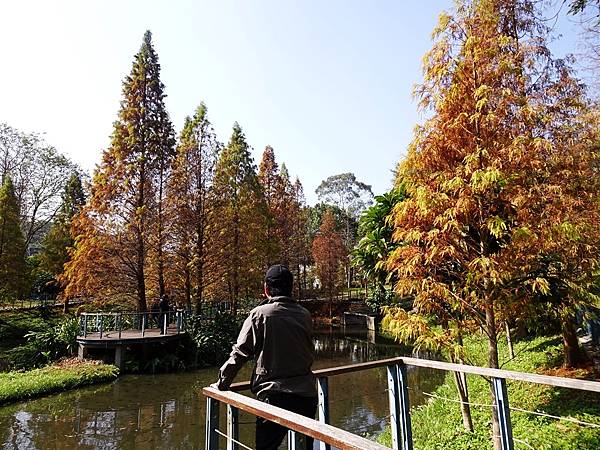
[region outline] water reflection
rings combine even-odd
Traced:
[[[194,372],[151,376],[128,375],[111,384],[86,388],[45,398],[0,408],[0,441],[5,449],[158,449],[198,449],[204,447],[204,423],[205,401],[200,392],[202,387],[216,380],[216,369],[207,369]],[[329,380],[331,420],[334,425],[352,432],[376,434],[385,428],[389,419],[385,368],[335,376]],[[315,335],[316,356],[315,369],[390,357],[410,353],[409,349],[398,345],[380,336],[369,336],[366,331],[345,331],[325,330]],[[421,369],[409,371],[409,383],[416,388],[431,389],[440,382],[443,374]],[[253,447],[254,417],[241,413],[240,435],[242,442]],[[412,404],[424,402],[417,389],[410,392]],[[247,366],[237,379],[247,379],[251,368]],[[225,423],[224,410],[221,424]]]

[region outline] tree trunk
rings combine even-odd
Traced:
[[[494,308],[493,306],[493,302],[488,301],[485,311],[486,321],[486,333],[488,337],[488,367],[493,368],[499,368],[499,364],[497,344],[497,339]],[[500,429],[497,406],[492,407],[492,432],[493,446],[494,450],[502,450],[500,436]],[[496,406],[495,394],[493,385],[490,383],[491,396]]]
[[[189,312],[191,309],[191,279],[190,270],[187,264],[186,263],[185,272],[185,282],[184,280],[185,298],[186,308]]]
[[[461,413],[464,427],[468,432],[473,432],[473,425],[471,412],[469,402],[468,388],[466,374],[461,372],[454,372],[455,381],[461,403]],[[459,332],[457,338],[457,343],[463,348],[463,342],[462,333],[459,326]],[[464,364],[465,362],[463,358],[461,358],[460,363]],[[452,358],[452,359],[454,363],[454,358]]]
[[[163,191],[164,175],[162,167],[160,173],[159,187],[158,210],[158,231],[157,266],[158,272],[159,298],[162,299],[165,295],[164,264],[164,255],[163,251],[164,241],[164,231],[163,202],[164,202],[163,195]]]
[[[510,358],[513,359],[515,358],[514,350],[513,345],[510,328],[508,322],[509,321],[505,321],[505,330],[507,342],[509,353]]]
[[[568,368],[574,368],[583,366],[590,361],[587,356],[579,344],[575,326],[575,318],[573,314],[568,314],[563,316],[562,321],[562,331],[564,355],[564,366]]]
[[[455,382],[461,403],[460,404],[461,409],[461,413],[465,430],[472,432],[473,430],[473,426],[469,402],[468,393],[468,388],[466,382],[466,378],[465,374],[458,372],[453,372]]]

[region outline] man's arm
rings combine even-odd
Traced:
[[[219,379],[215,386],[220,390],[228,390],[230,385],[238,372],[245,362],[254,356],[257,339],[257,329],[254,323],[254,318],[252,314],[244,321],[236,343],[232,348],[229,359],[224,363],[219,372]]]

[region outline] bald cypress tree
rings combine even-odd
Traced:
[[[174,284],[182,291],[187,305],[191,308],[193,298],[196,312],[200,313],[208,288],[216,282],[217,274],[214,231],[219,218],[215,211],[215,205],[213,187],[216,165],[221,146],[208,119],[206,105],[202,102],[192,118],[186,117],[183,129],[181,133],[169,189],[169,208],[171,215],[171,238],[175,251],[176,280]]]
[[[220,263],[232,306],[232,311],[236,311],[239,298],[255,296],[259,293],[266,259],[265,252],[267,208],[252,156],[241,127],[235,122],[229,143],[222,152],[217,163],[214,186],[220,222],[218,234],[220,241]]]
[[[0,299],[9,299],[13,300],[23,295],[26,281],[25,242],[20,226],[20,213],[19,202],[15,192],[15,188],[9,175],[5,175],[0,192]]]
[[[148,273],[151,269],[157,275],[159,292],[164,293],[163,261],[164,237],[164,209],[165,189],[171,162],[174,156],[174,131],[164,103],[164,86],[160,79],[160,65],[152,44],[151,33],[146,31],[140,51],[135,55],[131,72],[124,80],[121,106],[114,128],[111,145],[104,153],[102,162],[93,179],[91,200],[75,223],[77,239],[74,255],[66,270],[67,295],[98,294],[105,292],[112,294],[127,294],[135,297],[139,311],[147,308]]]

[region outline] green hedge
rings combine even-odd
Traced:
[[[0,373],[0,405],[21,400],[28,399],[75,388],[114,380],[118,375],[118,368],[111,365],[83,362],[68,367],[50,366],[25,372],[14,372]]]
[[[492,448],[491,435],[491,418],[490,407],[471,407],[475,432],[469,433],[463,429],[459,403],[433,398],[427,404],[410,409],[415,450],[483,450]],[[511,411],[516,450],[589,450],[600,449],[600,428],[593,428],[516,411]],[[551,387],[508,380],[509,406],[534,411],[540,411],[557,416],[573,418],[600,425],[600,394]],[[516,358],[509,362],[505,343],[500,344],[501,361],[507,361],[503,369],[527,372],[536,372],[557,367],[561,361],[562,341],[557,337],[541,337],[517,343],[515,347]],[[487,405],[491,403],[489,384],[482,377],[468,375],[469,402]],[[466,343],[474,364],[485,366],[486,354],[486,345],[483,340],[471,339]],[[457,400],[458,396],[452,374],[448,373],[443,384],[434,392],[437,396]],[[391,447],[391,435],[389,430],[378,438],[381,443]],[[576,375],[586,375],[583,371]]]

